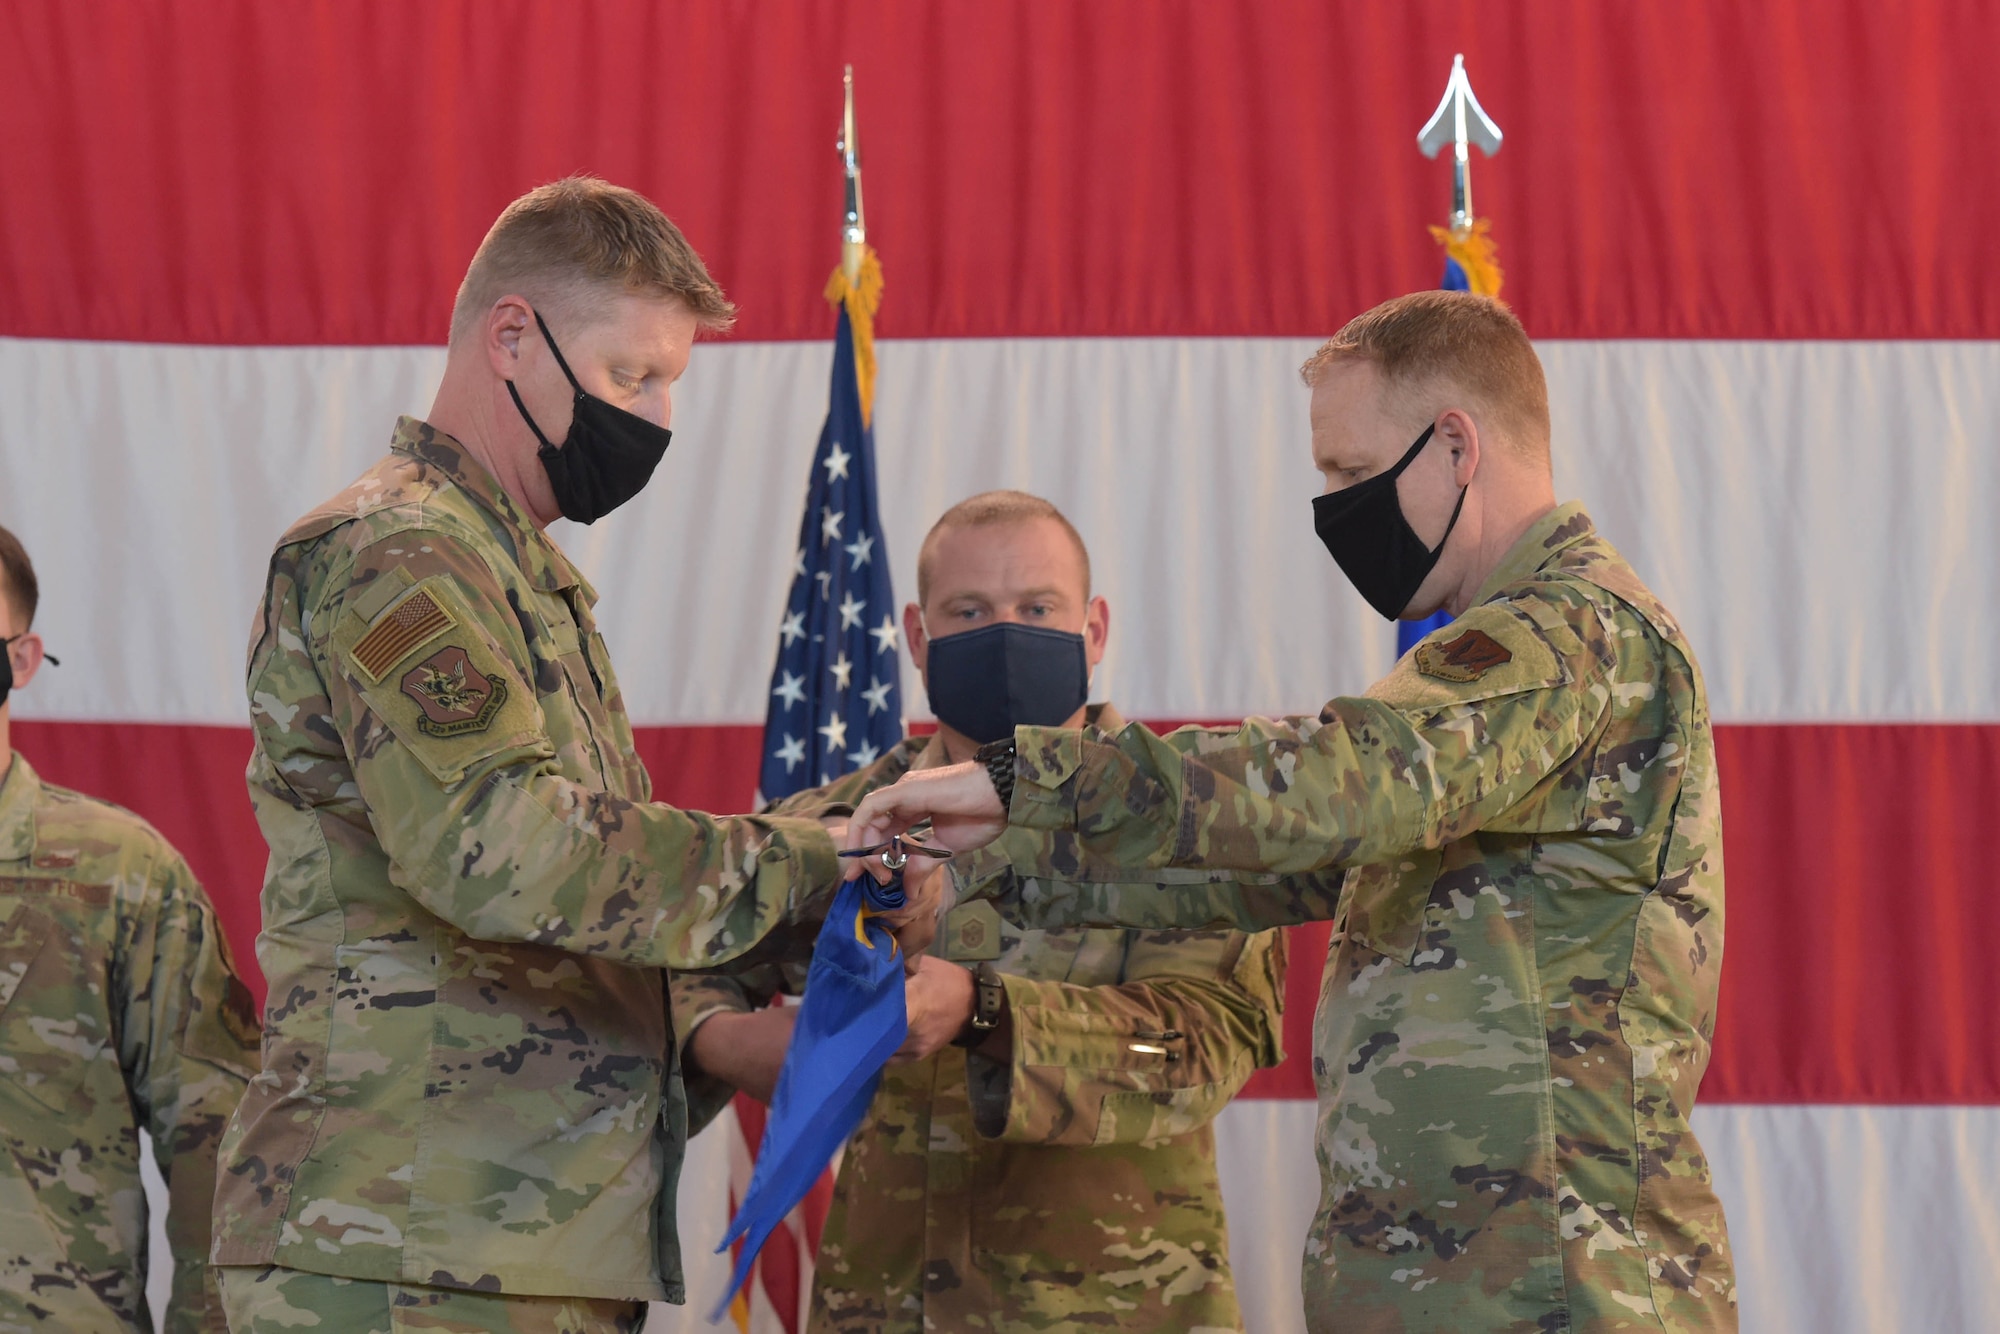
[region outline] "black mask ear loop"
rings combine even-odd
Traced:
[[[0,639],[0,653],[4,651],[19,639],[24,637],[31,632],[25,631],[12,637]],[[60,659],[54,655],[44,650],[43,655],[43,661],[50,665],[60,667],[61,663]]]
[[[1414,460],[1432,438],[1436,428],[1434,421],[1416,440],[1397,463],[1384,475],[1392,480],[1400,475]],[[1469,483],[1462,487],[1448,523],[1446,531],[1435,548],[1429,548],[1433,557],[1441,552],[1459,518],[1469,490]],[[1405,517],[1404,522],[1407,527],[1408,521]]]
[[[1384,475],[1392,481],[1406,470],[1433,437],[1435,430],[1435,421],[1419,435],[1398,462]]]
[[[574,391],[577,401],[585,397],[585,392],[571,371],[538,310],[531,310],[549,348]],[[548,439],[527,409],[513,380],[505,381],[518,410],[535,435],[543,452],[554,453],[559,448]]]

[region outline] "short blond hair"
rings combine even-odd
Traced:
[[[684,235],[655,204],[636,192],[588,175],[573,175],[536,188],[509,204],[488,232],[471,261],[454,303],[450,335],[454,346],[467,336],[500,298],[514,291],[575,321],[591,316],[606,295],[628,292],[673,298],[694,314],[701,329],[719,333],[729,328],[737,313]]]
[[[1473,409],[1484,408],[1501,432],[1523,449],[1546,454],[1551,430],[1545,371],[1521,323],[1511,310],[1497,299],[1452,291],[1427,291],[1392,299],[1352,319],[1301,366],[1301,378],[1311,387],[1327,364],[1362,360],[1377,367],[1390,394],[1413,409],[1451,406],[1437,401],[1439,388],[1448,385],[1470,397]]]
[[[995,490],[975,495],[956,504],[939,517],[925,537],[919,551],[917,566],[918,601],[920,606],[927,604],[936,544],[945,532],[956,529],[982,527],[1040,519],[1052,520],[1065,532],[1074,545],[1082,565],[1085,597],[1089,596],[1091,584],[1090,558],[1086,545],[1075,527],[1053,503],[1031,494],[1015,490]]]

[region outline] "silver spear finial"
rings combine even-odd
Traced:
[[[857,280],[866,242],[866,230],[862,191],[861,166],[855,120],[852,66],[844,67],[844,109],[840,136],[836,146],[842,157],[845,177],[845,208],[842,235],[842,266],[850,285]]]
[[[1453,202],[1450,226],[1455,233],[1469,229],[1474,219],[1469,182],[1469,144],[1477,144],[1489,158],[1500,150],[1503,134],[1482,109],[1469,84],[1461,55],[1456,55],[1445,93],[1435,113],[1419,133],[1418,145],[1427,157],[1435,158],[1447,144],[1454,148]]]

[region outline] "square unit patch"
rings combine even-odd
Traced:
[[[1427,641],[1418,645],[1414,653],[1414,664],[1419,672],[1435,679],[1458,683],[1469,683],[1479,680],[1486,672],[1511,661],[1513,654],[1485,631],[1470,628],[1447,642]]]
[[[464,649],[450,644],[416,665],[400,678],[402,692],[418,703],[421,713],[416,726],[426,735],[443,738],[480,731],[489,726],[507,698],[507,683],[487,677],[473,665]]]

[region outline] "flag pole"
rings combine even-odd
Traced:
[[[1478,103],[1466,73],[1462,53],[1455,57],[1442,101],[1416,137],[1424,156],[1435,159],[1447,146],[1452,149],[1453,177],[1449,226],[1430,229],[1465,276],[1467,290],[1482,296],[1498,297],[1502,278],[1486,221],[1476,217],[1471,199],[1470,148],[1476,145],[1486,157],[1499,152],[1504,134]]]
[[[836,147],[842,159],[845,178],[845,205],[842,232],[841,264],[850,288],[857,284],[866,247],[866,228],[862,189],[861,164],[856,125],[852,65],[846,65],[844,72],[844,107],[841,132]]]
[[[1475,145],[1489,158],[1500,150],[1503,133],[1480,106],[1465,71],[1463,54],[1456,55],[1442,101],[1418,134],[1417,144],[1426,157],[1435,159],[1447,145],[1452,149],[1452,200],[1449,226],[1428,229],[1447,253],[1442,288],[1498,298],[1503,279],[1488,221],[1477,217],[1473,210],[1470,179],[1470,148]],[[1450,613],[1440,610],[1421,620],[1397,622],[1397,657],[1407,654],[1420,640],[1451,623]]]

